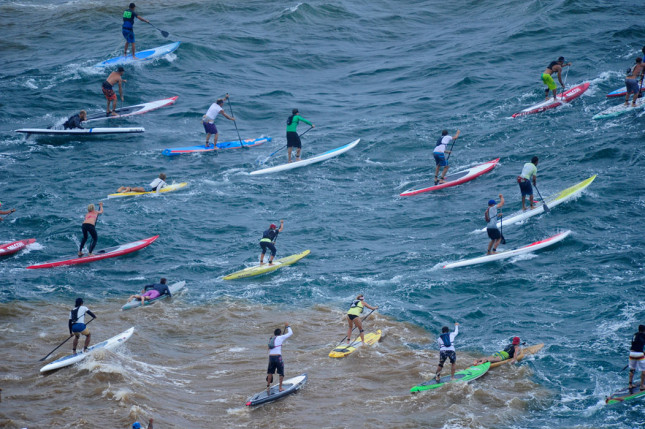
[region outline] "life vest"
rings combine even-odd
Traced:
[[[278,234],[278,232],[274,230],[270,229],[264,231],[263,236],[260,242],[265,242],[269,243],[274,241]]]
[[[515,347],[513,344],[509,344],[504,350],[504,352],[506,352],[508,354],[509,358],[513,358],[514,356],[515,351]]]
[[[275,348],[275,341],[276,337],[274,336],[272,336],[269,341],[268,344],[269,351],[270,350],[274,348]]]
[[[123,16],[123,28],[132,30],[133,29],[135,14],[129,9],[124,11]]]
[[[450,337],[450,333],[444,333],[440,335],[440,339],[441,338],[443,342],[445,347],[450,347],[451,345]]]
[[[347,314],[352,315],[356,315],[356,316],[360,315],[363,311],[364,307],[363,302],[360,300],[354,300],[351,305],[349,310]]]

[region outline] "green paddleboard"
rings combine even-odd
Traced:
[[[637,386],[631,389],[625,388],[616,392],[610,396],[606,398],[606,404],[612,404],[619,403],[632,400],[641,397],[645,397],[645,390],[640,391],[639,385],[635,385]]]
[[[484,375],[490,369],[490,361],[477,366],[473,366],[463,370],[456,372],[453,381],[449,375],[442,377],[439,382],[434,379],[415,386],[410,389],[410,393],[414,393],[438,388],[448,383],[455,382],[466,382],[474,380]]]

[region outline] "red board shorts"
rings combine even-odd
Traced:
[[[112,101],[117,99],[116,95],[111,85],[107,82],[107,81],[103,83],[102,88],[103,93],[105,97],[108,101]]]

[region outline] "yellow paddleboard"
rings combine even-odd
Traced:
[[[525,356],[536,353],[544,347],[543,343],[535,345],[526,347],[522,347],[522,350],[520,354],[517,359],[517,361],[521,361]],[[491,363],[490,367],[491,369],[508,363],[512,360],[508,359],[503,361]]]
[[[156,191],[151,191],[147,192],[128,192],[108,194],[108,198],[124,197],[129,196],[135,196],[149,194],[156,194]],[[188,182],[181,182],[183,183],[174,184],[174,183],[163,188],[158,192],[160,193],[171,192],[187,186]]]
[[[291,265],[310,254],[310,250],[305,250],[303,252],[275,260],[272,266],[267,263],[261,265],[257,265],[228,275],[222,278],[225,280],[231,280],[255,276],[274,271],[285,266]]]
[[[382,331],[378,330],[375,332],[369,333],[364,335],[365,339],[364,344],[361,340],[360,335],[352,342],[347,345],[342,345],[335,348],[329,353],[329,357],[336,358],[342,358],[347,356],[355,351],[360,347],[364,345],[372,345],[379,341],[381,337]]]

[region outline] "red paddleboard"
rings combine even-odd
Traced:
[[[36,242],[36,239],[25,239],[6,244],[0,245],[0,257],[8,255],[15,253],[24,248],[28,245]]]
[[[466,170],[447,175],[445,178],[445,183],[439,184],[424,188],[413,190],[408,190],[400,194],[400,196],[409,196],[416,195],[421,193],[433,191],[462,184],[472,180],[492,170],[497,164],[500,158],[481,164],[477,165]]]
[[[49,268],[61,266],[80,264],[87,263],[95,261],[119,256],[134,252],[148,246],[160,236],[156,234],[156,236],[141,240],[113,247],[100,250],[91,256],[79,257],[72,259],[29,266],[26,269],[32,269]]]
[[[551,98],[532,106],[512,115],[513,118],[542,112],[546,110],[552,109],[569,102],[583,94],[589,87],[590,83],[585,83],[571,88],[557,95],[557,102]]]

